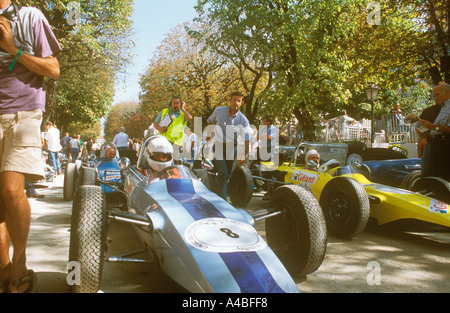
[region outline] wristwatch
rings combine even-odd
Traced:
[[[441,130],[440,129],[440,127],[438,126],[434,129],[437,131]]]

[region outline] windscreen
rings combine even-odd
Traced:
[[[191,179],[196,178],[192,172],[186,167],[181,165],[176,165],[178,166],[172,166],[168,167],[161,171],[159,177],[161,180],[166,179]]]

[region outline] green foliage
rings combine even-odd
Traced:
[[[105,122],[104,129],[105,137],[108,141],[112,141],[116,133],[118,133],[121,126],[125,127],[126,132],[130,138],[136,138],[141,139],[143,136],[145,131],[149,126],[148,122],[145,119],[140,111],[139,103],[129,102],[122,102],[113,106],[111,111],[108,116]]]
[[[394,1],[378,2],[379,8],[368,6],[369,2],[364,0],[332,0],[328,1],[308,0],[301,1],[285,0],[211,0],[198,2],[197,10],[200,16],[198,20],[214,30],[206,37],[206,41],[218,53],[223,55],[238,67],[243,64],[255,64],[253,68],[263,71],[269,78],[269,87],[254,94],[257,100],[247,104],[253,106],[253,111],[246,110],[247,116],[270,114],[278,118],[282,122],[288,122],[293,114],[305,130],[312,130],[325,115],[339,115],[344,110],[356,117],[370,118],[370,105],[364,105],[366,101],[364,90],[370,82],[375,82],[381,89],[380,98],[375,104],[375,112],[377,116],[387,112],[395,101],[399,101],[410,111],[419,110],[428,104],[430,84],[429,68],[436,65],[437,56],[448,54],[448,28],[445,21],[448,10],[443,1]],[[241,79],[241,84],[246,87],[246,81]],[[259,78],[255,74],[253,83]]]
[[[133,0],[112,0],[107,2],[99,0],[79,1],[81,12],[81,23],[73,25],[67,21],[75,11],[67,7],[70,0],[39,1],[35,0],[29,0],[26,5],[35,6],[41,10],[47,18],[63,50],[58,57],[61,69],[61,75],[57,81],[47,80],[47,101],[45,118],[55,121],[63,131],[72,128],[75,122],[81,125],[97,123],[110,109],[114,94],[114,84],[116,76],[121,69],[130,60],[129,50],[133,44],[130,40],[132,6]]]
[[[197,30],[198,25],[192,24],[185,24],[173,29],[167,36],[158,48],[156,55],[152,58],[146,71],[141,77],[140,83],[142,91],[140,109],[142,113],[142,118],[148,123],[147,127],[153,122],[162,109],[166,108],[173,96],[179,96],[186,104],[186,109],[194,116],[202,117],[204,123],[217,105],[226,105],[227,96],[238,87],[238,72],[224,57],[214,52],[203,42],[195,40],[193,36],[202,36]]]

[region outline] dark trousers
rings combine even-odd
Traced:
[[[430,168],[430,176],[439,177],[450,181],[450,161],[449,163],[450,155],[450,135],[438,135],[431,139],[428,144],[430,144],[430,160],[429,164]]]

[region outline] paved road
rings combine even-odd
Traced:
[[[298,280],[298,286],[301,291],[311,293],[362,292],[414,293],[431,292],[435,293],[450,292],[450,240],[447,234],[434,230],[432,235],[417,231],[413,233],[387,229],[370,224],[362,234],[350,241],[330,237],[328,241],[327,255],[321,267],[305,280]],[[37,272],[38,280],[38,293],[65,293],[69,291],[66,279],[72,202],[63,201],[63,176],[58,176],[53,183],[49,183],[47,187],[38,189],[39,192],[46,195],[45,199],[31,199],[32,213],[32,223],[27,253],[28,259],[28,266]],[[157,264],[140,264],[106,263],[101,290],[106,293],[184,292],[183,290],[158,269]],[[108,255],[115,255],[139,249],[133,230],[128,225],[113,223],[111,227],[110,236],[112,240]],[[249,211],[266,204],[262,200],[255,198],[249,206]],[[264,224],[257,224],[257,229],[264,233]]]

